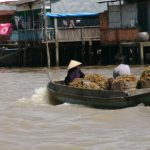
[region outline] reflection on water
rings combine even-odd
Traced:
[[[0,70],[0,95],[1,99],[0,104],[1,105],[0,110],[0,149],[5,150],[57,150],[122,150],[149,150],[150,148],[150,107],[146,107],[141,104],[139,106],[122,109],[112,110],[95,109],[79,105],[66,104],[58,105],[51,105],[49,101],[49,94],[46,88],[49,78],[49,77],[45,68],[8,69],[4,68]],[[110,77],[112,73],[112,66],[105,68],[106,67],[88,68],[82,68],[85,73],[102,73]],[[67,70],[54,68],[50,70],[50,78],[54,80],[60,79],[64,79]],[[142,71],[143,67],[135,67],[131,69],[133,73],[139,76]]]

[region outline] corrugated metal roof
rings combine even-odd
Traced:
[[[50,12],[55,13],[80,13],[84,12],[95,13],[100,13],[107,9],[107,5],[106,3],[100,4],[99,5],[98,0],[53,0],[51,1],[52,5],[50,6],[52,6],[51,10],[53,10]]]
[[[63,13],[86,13],[84,12],[91,13],[100,13],[107,9],[107,5],[106,3],[100,4],[99,5],[98,0],[45,0],[47,10],[48,9],[50,8],[50,1],[51,3],[51,12],[54,13],[58,14]],[[40,0],[19,0],[19,1],[15,3],[18,4],[22,4],[26,3],[33,2],[32,9],[35,9],[42,8],[42,4]],[[104,1],[106,0],[101,0]],[[25,6],[24,4],[23,6]],[[23,8],[22,10],[24,10]],[[18,10],[18,7],[17,8]]]

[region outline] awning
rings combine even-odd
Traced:
[[[4,5],[5,4],[1,5],[0,6],[0,16],[5,15],[10,15],[15,14],[16,8],[16,6]]]
[[[4,5],[0,5],[0,11],[16,11],[16,6],[6,5],[2,4]]]
[[[0,0],[0,7],[4,7],[2,6],[9,7],[16,7],[15,4],[16,3],[20,0]]]
[[[58,18],[69,17],[76,17],[89,16],[99,16],[99,13],[73,13],[75,14],[70,13],[56,14],[47,12],[46,15],[46,16],[54,18]]]
[[[24,4],[33,3],[37,1],[40,1],[38,0],[16,0],[18,1],[14,4],[19,5]]]
[[[102,4],[101,3],[114,2],[121,1],[119,0],[103,0],[96,2],[98,3]]]
[[[17,2],[19,0],[0,0],[0,3],[6,3]]]

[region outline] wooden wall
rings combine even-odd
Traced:
[[[10,22],[10,15],[0,15],[0,23],[6,23]],[[0,14],[2,13],[1,11]]]

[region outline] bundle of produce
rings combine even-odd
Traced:
[[[129,90],[134,89],[135,89],[137,85],[137,80],[135,76],[133,75],[123,75],[119,76],[115,79],[113,81],[111,87],[112,90],[116,90],[125,91],[131,89]]]
[[[95,83],[87,80],[85,79],[77,78],[73,80],[69,85],[77,88],[91,89],[99,89],[100,87]]]
[[[146,67],[142,73],[139,81],[140,87],[141,88],[150,88],[150,66]]]
[[[85,76],[85,79],[95,83],[98,85],[100,90],[108,89],[109,86],[107,78],[100,74],[89,74]]]
[[[100,89],[100,87],[95,83],[85,79],[83,81],[83,88],[90,89]]]
[[[146,67],[145,66],[144,70],[141,75],[141,78],[145,78],[150,77],[150,66]]]
[[[81,88],[83,87],[83,83],[81,78],[77,78],[75,79],[70,83],[69,84],[69,85],[74,87]]]

